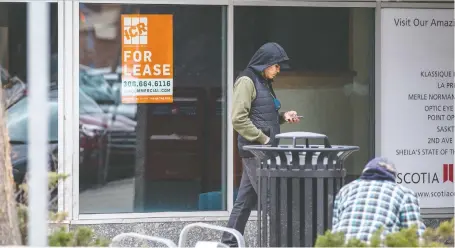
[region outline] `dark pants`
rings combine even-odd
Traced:
[[[236,229],[238,231],[243,235],[244,233],[245,227],[250,215],[251,211],[256,207],[257,201],[257,178],[256,171],[260,164],[260,160],[255,157],[250,158],[243,158],[242,161],[243,167],[243,171],[240,185],[237,197],[232,210],[228,223],[227,227]],[[237,241],[235,237],[228,233],[224,233],[222,237],[222,243],[234,247],[238,246]]]

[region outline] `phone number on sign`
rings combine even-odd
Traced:
[[[147,80],[143,80],[145,81],[123,81],[122,86],[126,88],[131,87],[138,88],[142,87],[147,88],[153,87],[151,88],[158,87],[171,87],[171,81],[159,80],[153,81]]]

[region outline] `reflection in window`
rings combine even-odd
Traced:
[[[10,108],[7,111],[7,126],[9,137],[11,142],[17,144],[21,143],[26,144],[28,143],[28,119],[29,115],[28,108],[28,98],[29,97],[25,96]],[[58,103],[56,98],[49,101],[49,107],[50,123],[49,136],[48,138],[50,143],[58,143]]]
[[[16,184],[23,184],[27,182],[28,142],[29,144],[28,129],[28,122],[29,118],[27,89],[28,83],[33,80],[27,76],[27,53],[26,49],[27,45],[27,3],[22,3],[4,2],[0,4],[0,79],[2,88],[3,102],[1,103],[6,109],[6,114],[7,118],[6,123],[11,146],[11,160],[13,168],[13,176]],[[58,97],[57,79],[58,72],[57,63],[49,62],[52,75],[49,90],[49,128],[48,145],[49,151],[48,155],[49,159],[49,171],[56,171],[58,164]],[[58,57],[58,38],[57,3],[50,3],[50,42],[50,55],[53,59]],[[51,192],[49,206],[51,210],[57,210],[57,188],[53,188]],[[23,204],[23,191],[17,188],[16,195],[16,199]]]
[[[117,4],[80,4],[80,66],[79,119],[80,123],[79,208],[81,213],[103,213],[222,210],[226,208],[225,203],[226,185],[222,185],[223,178],[222,169],[222,142],[226,142],[222,129],[222,117],[226,115],[224,97],[225,93],[222,89],[226,79],[222,77],[222,60],[226,48],[221,45],[225,36],[222,32],[222,6],[121,5]],[[121,50],[120,15],[122,14],[173,14],[174,36],[174,102],[169,104],[121,104]]]
[[[100,106],[91,98],[81,89],[79,92],[79,113],[82,114],[102,114],[104,113]]]

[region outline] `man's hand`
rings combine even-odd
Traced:
[[[298,116],[297,117],[297,112],[295,111],[289,111],[285,113],[284,116],[285,121],[289,123],[298,123],[300,120]]]

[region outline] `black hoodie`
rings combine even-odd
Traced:
[[[288,69],[288,65],[286,63],[289,59],[284,49],[278,44],[273,42],[269,42],[260,47],[253,56],[248,64],[247,68],[251,68],[257,73],[261,73],[267,68],[275,64],[279,64],[281,67],[281,69]]]

